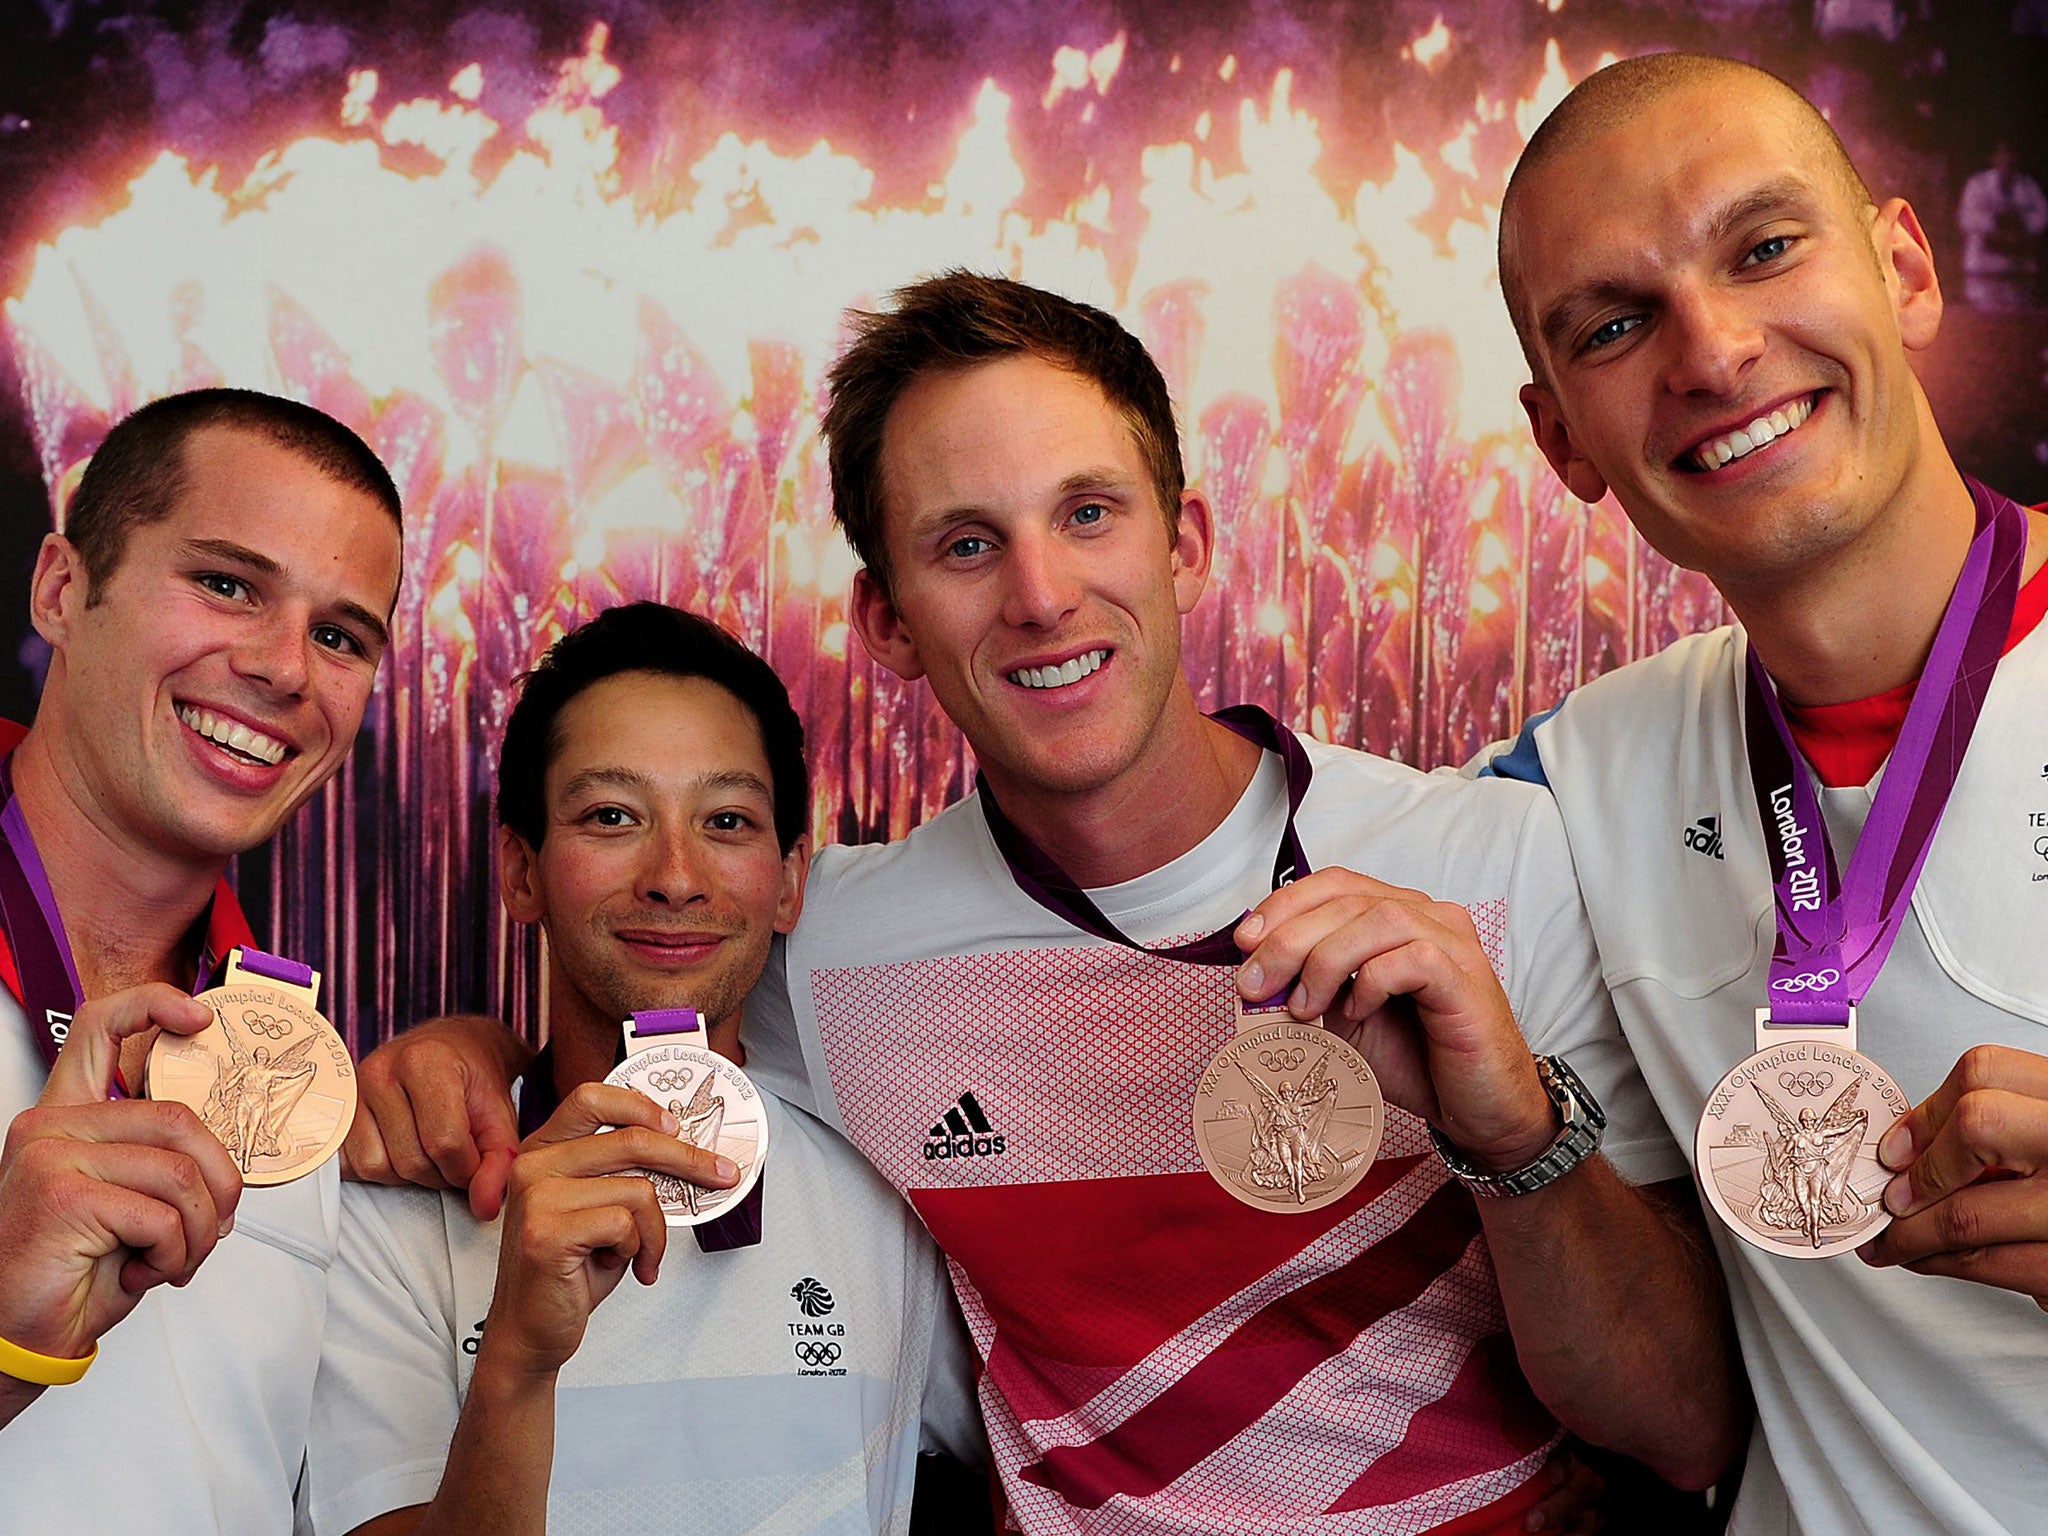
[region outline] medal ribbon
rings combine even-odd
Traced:
[[[19,802],[13,793],[11,752],[0,758],[0,921],[21,982],[23,1005],[40,1054],[52,1066],[68,1034],[69,1023],[83,1002],[82,987],[48,876]],[[289,986],[310,990],[315,982],[311,966],[242,945],[243,970]],[[216,956],[202,938],[193,991],[196,996],[216,984],[227,956]],[[195,926],[200,935],[210,932],[211,901]]]
[[[1771,681],[1753,647],[1747,657],[1746,741],[1752,779],[1770,860],[1778,925],[1768,985],[1771,1020],[1782,1026],[1844,1025],[1875,979],[1894,942],[1958,774],[2013,618],[2027,537],[2026,516],[2018,504],[1965,476],[1977,510],[1976,530],[1861,836],[1845,874],[1839,872],[1811,771],[1800,756]]]
[[[1238,923],[1207,935],[1166,947],[1147,947],[1130,938],[1104,913],[1053,857],[1013,824],[1002,811],[984,774],[977,774],[976,788],[991,835],[1020,889],[1035,902],[1076,927],[1105,940],[1161,958],[1200,964],[1237,966],[1244,956],[1230,937]],[[1287,777],[1288,819],[1275,859],[1272,881],[1275,890],[1308,874],[1311,869],[1297,832],[1296,817],[1312,779],[1312,766],[1298,738],[1258,705],[1234,705],[1209,717],[1244,738],[1281,756]]]

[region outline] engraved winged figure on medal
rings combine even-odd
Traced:
[[[1767,1137],[1765,1169],[1751,1214],[1764,1226],[1801,1233],[1815,1249],[1822,1245],[1824,1228],[1854,1225],[1866,1216],[1873,1206],[1849,1187],[1854,1158],[1866,1135],[1870,1112],[1856,1106],[1862,1080],[1854,1076],[1822,1114],[1810,1106],[1802,1107],[1794,1118],[1753,1083],[1756,1092],[1776,1120],[1778,1135]]]
[[[241,1029],[276,1040],[291,1030],[291,1023],[254,1010],[244,1010],[240,1027],[223,1008],[216,1016],[231,1054],[231,1064],[218,1068],[200,1119],[231,1154],[245,1177],[257,1157],[287,1157],[293,1149],[285,1132],[289,1119],[315,1079],[317,1065],[306,1058],[318,1037],[310,1032],[274,1055],[271,1043],[243,1043]]]
[[[1328,1052],[1324,1052],[1297,1086],[1282,1078],[1276,1087],[1270,1087],[1239,1065],[1239,1070],[1261,1098],[1255,1110],[1250,1154],[1240,1177],[1257,1188],[1288,1190],[1297,1204],[1307,1203],[1309,1186],[1330,1176],[1337,1161],[1324,1145],[1329,1123],[1337,1102],[1337,1088],[1326,1071]]]
[[[689,1145],[715,1153],[726,1116],[726,1103],[723,1095],[716,1092],[717,1082],[714,1072],[705,1071],[687,1105],[679,1099],[670,1099],[666,1106],[679,1122],[678,1138]],[[658,1198],[666,1202],[683,1204],[692,1215],[698,1214],[707,1191],[669,1175],[651,1172]]]

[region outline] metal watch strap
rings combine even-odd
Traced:
[[[1450,1172],[1477,1196],[1492,1198],[1519,1196],[1541,1189],[1575,1168],[1599,1147],[1607,1121],[1604,1113],[1588,1089],[1561,1056],[1536,1057],[1537,1073],[1564,1121],[1556,1140],[1542,1155],[1523,1167],[1500,1175],[1480,1168],[1468,1155],[1431,1126],[1428,1130],[1434,1147]]]

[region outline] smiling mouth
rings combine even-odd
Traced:
[[[1702,444],[1684,456],[1681,463],[1697,472],[1708,473],[1757,452],[1798,429],[1813,413],[1821,392],[1816,391],[1751,422],[1748,426]]]
[[[205,709],[180,704],[176,711],[178,717],[189,729],[235,756],[260,766],[275,766],[283,760],[290,750],[287,744],[238,722]]]
[[[1055,689],[1069,686],[1100,669],[1110,657],[1111,650],[1100,647],[1072,658],[1062,664],[1021,668],[1005,674],[1008,680],[1019,686],[1031,689]]]

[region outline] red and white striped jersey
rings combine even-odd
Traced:
[[[1520,1377],[1472,1199],[1446,1175],[1416,1119],[1391,1108],[1379,1162],[1348,1198],[1310,1214],[1270,1214],[1239,1203],[1202,1169],[1189,1118],[1196,1079],[1235,1026],[1230,974],[1094,940],[1038,906],[1015,886],[972,799],[888,848],[826,849],[815,863],[803,921],[748,1007],[749,1069],[834,1122],[913,1204],[944,1250],[982,1362],[981,1398],[1011,1518],[1023,1531],[1125,1536],[1204,1532],[1388,1533],[1517,1529],[1557,1429]],[[1683,1175],[1685,1167],[1627,1058],[1599,975],[1557,816],[1547,796],[1517,785],[1427,775],[1310,741],[1314,779],[1296,824],[1313,866],[1344,865],[1467,904],[1537,1049],[1566,1054],[1610,1111],[1609,1156],[1637,1182]],[[1159,870],[1092,896],[1122,929],[1149,944],[1222,926],[1265,895],[1286,810],[1283,777],[1271,755],[1236,810],[1203,844]]]

